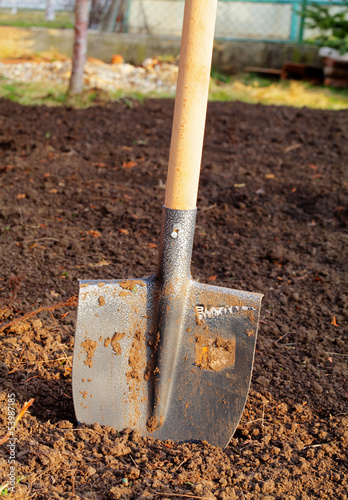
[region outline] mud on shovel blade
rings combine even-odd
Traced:
[[[138,429],[141,434],[164,440],[169,439],[180,442],[206,440],[215,445],[223,447],[228,444],[242,415],[249,389],[253,363],[261,300],[262,295],[201,284],[192,279],[190,269],[196,214],[196,202],[204,129],[216,6],[216,0],[186,0],[177,92],[174,115],[165,204],[162,216],[161,245],[157,272],[149,278],[124,280],[90,280],[80,282],[78,313],[73,362],[73,396],[76,415],[79,422],[90,424],[97,422],[121,430],[126,427]]]
[[[73,385],[75,409],[78,421],[91,424],[97,422],[121,430],[126,427],[136,428],[144,435],[177,441],[196,441],[205,439],[211,443],[223,447],[229,442],[241,417],[248,394],[253,363],[261,295],[201,284],[190,277],[190,263],[196,211],[163,209],[163,238],[159,269],[155,276],[139,280],[113,281],[81,281],[74,355]]]

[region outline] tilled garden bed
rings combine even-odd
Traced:
[[[172,100],[149,100],[144,104],[129,101],[81,110],[62,108],[25,107],[3,100],[0,104],[0,273],[1,427],[6,434],[12,399],[17,414],[26,400],[35,400],[16,428],[13,452],[6,442],[0,446],[0,473],[2,494],[9,493],[11,458],[15,452],[16,498],[55,499],[242,499],[347,499],[347,354],[346,345],[348,309],[347,283],[347,201],[348,113],[233,103],[209,103],[198,205],[198,213],[192,265],[195,280],[264,294],[251,391],[239,426],[226,451],[204,444],[179,444],[144,438],[128,428],[116,430],[98,425],[77,427],[70,388],[78,279],[140,278],[152,274],[156,267],[173,108]]]

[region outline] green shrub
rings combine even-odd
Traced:
[[[322,5],[314,3],[308,5],[301,13],[305,20],[306,27],[313,29],[319,30],[319,35],[306,41],[315,44],[332,48],[337,50],[342,54],[348,52],[348,1],[346,0],[337,8],[339,9],[336,13],[332,13],[332,5]]]

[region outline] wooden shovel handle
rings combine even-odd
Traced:
[[[190,210],[196,207],[206,114],[216,15],[217,0],[185,0],[185,6],[177,86],[174,113],[165,201],[165,208],[181,210]]]

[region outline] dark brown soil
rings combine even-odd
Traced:
[[[135,431],[76,425],[71,392],[71,362],[77,307],[42,312],[0,332],[1,412],[2,435],[7,430],[13,393],[17,414],[25,401],[35,397],[33,405],[17,426],[15,446],[16,498],[53,499],[234,499],[347,499],[347,320],[348,316],[347,273],[347,205],[348,113],[235,103],[213,103],[209,105],[199,197],[193,263],[193,276],[203,282],[264,293],[255,364],[249,400],[240,424],[225,452],[206,444],[177,444],[141,438]],[[168,100],[150,100],[145,104],[123,102],[82,110],[25,107],[3,100],[0,104],[0,313],[3,324],[34,310],[69,300],[78,290],[78,278],[143,278],[155,270],[170,137],[173,102]],[[0,446],[0,487],[9,482],[11,451],[9,441]]]

